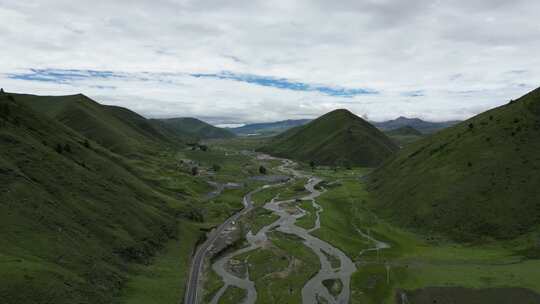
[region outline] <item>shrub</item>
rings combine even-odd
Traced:
[[[267,169],[263,166],[261,165],[259,168],[259,173],[265,175],[267,174]]]

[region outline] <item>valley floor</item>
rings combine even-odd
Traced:
[[[521,303],[540,303],[540,260],[536,257],[526,258],[521,250],[529,246],[531,239],[524,238],[511,242],[495,242],[479,245],[459,245],[436,236],[425,236],[393,226],[377,217],[373,209],[376,204],[371,201],[361,177],[369,173],[368,169],[341,170],[298,168],[304,175],[282,185],[267,188],[253,196],[254,208],[236,223],[236,234],[226,234],[227,243],[223,251],[205,262],[202,295],[199,300],[204,303],[240,303],[249,297],[249,291],[221,279],[223,275],[234,276],[241,280],[252,282],[257,294],[255,303],[302,303],[304,287],[321,271],[321,261],[325,261],[334,269],[340,269],[347,261],[332,251],[317,251],[305,245],[306,239],[319,239],[335,248],[353,263],[347,267],[351,272],[350,281],[338,276],[322,279],[321,291],[315,297],[321,303],[334,303],[350,288],[350,303],[438,303],[449,303],[458,299],[460,303],[472,303],[475,299],[488,300],[493,303],[509,303],[505,299],[512,298]],[[249,191],[265,183],[255,182],[241,189],[227,190],[207,203],[208,214],[205,222],[199,223],[182,220],[178,240],[172,241],[150,265],[140,267],[125,288],[118,303],[177,303],[183,296],[191,255],[200,236],[205,233],[200,230],[217,224],[241,206],[242,197]],[[234,173],[241,168],[240,161],[229,165],[225,156],[240,152],[231,149],[230,143],[221,143],[210,149],[214,155],[188,151],[182,157],[211,163],[214,157],[220,157],[225,172],[213,179],[224,183],[228,181],[243,182]],[[323,180],[317,187],[323,192],[314,200],[296,200],[307,196],[313,191],[307,191],[304,185],[314,186],[308,182],[311,175]],[[279,174],[280,161],[256,159],[255,154],[247,154],[255,163],[264,162],[272,174]],[[283,230],[282,222],[293,216],[295,225]],[[291,233],[290,228],[306,231],[309,235]],[[277,197],[282,203],[267,204]],[[220,213],[221,206],[237,206],[225,208],[227,212]],[[250,174],[257,175],[257,172],[245,172],[243,180]]]

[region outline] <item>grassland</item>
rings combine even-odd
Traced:
[[[373,198],[366,190],[366,186],[356,177],[352,178],[349,171],[345,170],[336,172],[315,172],[327,176],[327,180],[336,179],[341,180],[341,186],[331,188],[317,200],[325,210],[321,215],[321,228],[313,234],[341,249],[357,263],[358,271],[353,275],[351,284],[352,292],[352,303],[392,303],[396,289],[413,290],[429,286],[480,288],[513,287],[525,287],[540,293],[540,274],[536,270],[540,265],[540,260],[527,258],[520,253],[523,248],[529,248],[535,241],[536,237],[532,235],[508,242],[496,241],[479,245],[466,245],[455,243],[445,238],[422,235],[396,227],[378,218],[371,208]],[[373,243],[360,236],[356,231],[356,227],[368,232],[374,237],[391,245],[391,248],[361,253],[362,250],[373,247]],[[358,175],[364,174],[359,170]]]
[[[302,201],[299,205],[299,207],[306,211],[306,214],[302,217],[298,219],[295,223],[296,226],[301,227],[305,229],[310,229],[314,227],[316,219],[316,215],[317,209],[313,206],[312,201]]]
[[[210,270],[205,273],[203,288],[202,302],[204,303],[208,303],[212,300],[214,296],[224,285],[223,281],[222,280],[213,270],[209,269]]]
[[[195,224],[191,222],[183,221],[179,223],[178,232],[179,238],[168,242],[162,251],[157,254],[148,265],[137,265],[134,270],[134,274],[123,289],[120,295],[116,300],[117,303],[128,304],[141,304],[145,303],[164,304],[177,303],[182,297],[184,291],[191,259],[191,255],[197,241],[202,235],[199,224]]]
[[[243,289],[238,288],[233,286],[229,286],[218,302],[220,304],[233,304],[240,303],[244,299],[246,295],[246,291]]]
[[[277,232],[269,233],[269,238],[272,243],[272,246],[246,253],[242,256],[237,257],[238,260],[246,260],[249,265],[249,271],[250,279],[254,281],[257,290],[258,298],[257,303],[301,303],[301,290],[304,285],[311,277],[317,273],[320,267],[317,256],[308,248],[300,243],[302,240],[294,236]]]

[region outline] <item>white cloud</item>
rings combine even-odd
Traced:
[[[66,94],[82,92],[104,103],[125,106],[148,116],[195,116],[220,124],[269,121],[293,118],[311,118],[337,107],[343,107],[377,120],[405,115],[437,120],[464,118],[517,97],[540,85],[540,25],[536,20],[540,2],[523,0],[509,2],[500,0],[456,1],[393,0],[335,1],[314,0],[284,1],[249,1],[97,0],[90,2],[59,0],[0,1],[0,38],[0,85],[11,91],[41,94]],[[289,81],[335,88],[365,88],[381,92],[376,95],[356,95],[350,98],[333,96],[316,91],[294,91],[225,79],[197,78],[188,76],[193,73],[218,73],[225,72],[285,78]],[[12,79],[8,75],[28,73],[29,69],[66,69],[106,71],[128,75],[124,78],[88,78],[62,83]]]

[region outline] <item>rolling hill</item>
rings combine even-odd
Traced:
[[[130,263],[146,263],[165,241],[176,236],[176,211],[172,208],[182,203],[157,191],[116,161],[119,157],[105,146],[121,151],[125,148],[138,147],[150,141],[154,131],[139,123],[126,128],[133,114],[117,108],[111,109],[115,114],[106,115],[101,123],[91,114],[103,109],[81,96],[59,98],[57,103],[50,97],[31,108],[27,105],[30,99],[39,100],[33,96],[0,93],[0,230],[2,234],[0,241],[0,294],[4,303],[110,303],[127,278]],[[102,132],[111,131],[116,128],[115,136],[134,136],[119,144]],[[117,114],[131,117],[121,125],[114,118]],[[78,114],[79,121],[65,113]],[[83,133],[97,140],[92,141]]]
[[[127,109],[121,107],[102,105],[81,94],[65,96],[41,96],[22,94],[11,94],[17,101],[38,112],[58,121],[113,152],[127,156],[132,156],[148,152],[148,148],[163,144],[180,144],[182,139],[172,133],[153,125],[149,120]]]
[[[194,118],[172,118],[168,119],[156,119],[150,120],[156,125],[160,126],[169,132],[183,138],[202,139],[218,139],[231,138],[235,137],[235,134],[226,129],[216,127],[198,119]]]
[[[280,133],[292,128],[299,126],[304,125],[311,121],[307,119],[303,119],[299,120],[286,120],[282,121],[265,123],[248,124],[241,127],[233,128],[229,129],[236,134],[241,136],[256,135],[271,135]]]
[[[416,141],[420,139],[424,136],[421,132],[410,126],[406,126],[386,131],[383,132],[398,144],[398,145],[403,146],[411,143]]]
[[[259,150],[273,155],[290,158],[307,162],[313,161],[318,164],[327,165],[342,165],[377,166],[386,158],[393,154],[398,148],[389,138],[380,131],[361,118],[346,110],[340,109],[328,113],[305,125],[296,127],[278,135]]]
[[[457,125],[441,131],[406,147],[371,174],[369,181],[376,203],[374,207],[385,217],[398,224],[425,232],[442,234],[457,240],[474,241],[483,238],[509,239],[525,234],[538,227],[540,223],[540,113],[540,88],[515,101],[483,113]]]
[[[392,130],[408,126],[413,128],[425,134],[430,134],[454,125],[461,121],[453,121],[433,122],[425,121],[418,118],[409,118],[401,116],[396,119],[387,121],[379,122],[370,122],[375,126],[380,129],[384,131]]]

